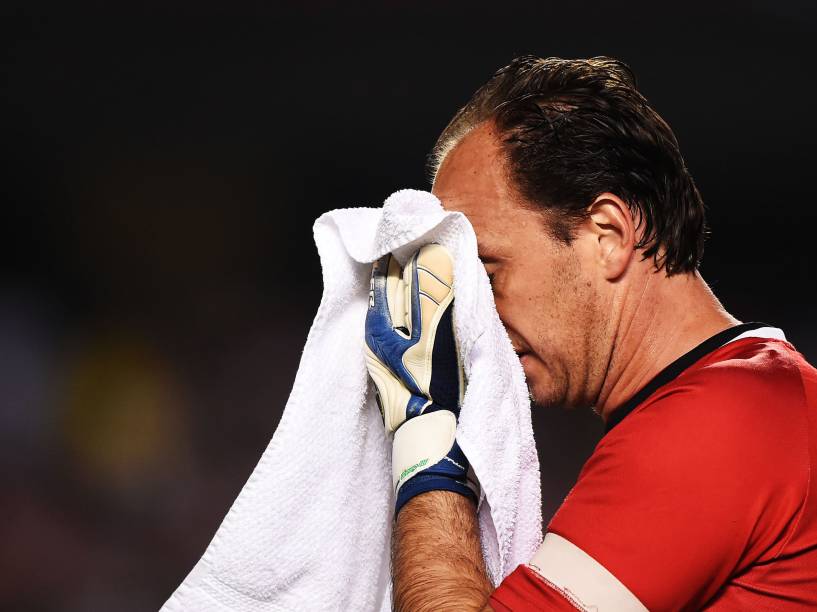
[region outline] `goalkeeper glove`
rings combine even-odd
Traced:
[[[456,492],[477,501],[478,486],[468,463],[455,438],[457,421],[464,390],[463,372],[457,349],[452,321],[453,303],[453,261],[448,251],[439,244],[429,244],[413,255],[403,271],[394,257],[387,255],[373,265],[365,330],[367,368],[377,390],[377,401],[387,432],[393,434],[393,482],[396,498],[395,516],[410,498],[428,491],[443,490]]]

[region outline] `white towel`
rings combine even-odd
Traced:
[[[162,608],[166,611],[388,610],[391,606],[389,557],[393,510],[390,449],[363,359],[363,335],[372,262],[392,251],[402,264],[421,245],[438,241],[454,255],[454,322],[468,382],[456,436],[482,485],[479,520],[485,565],[495,586],[519,564],[529,561],[541,542],[541,499],[538,459],[533,438],[529,401],[521,366],[496,312],[487,276],[478,257],[474,231],[463,214],[444,211],[435,195],[407,189],[393,194],[381,208],[340,209],[322,215],[313,226],[323,271],[324,293],[308,337],[291,394],[274,437],[199,562]]]

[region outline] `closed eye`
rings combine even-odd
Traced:
[[[499,267],[499,261],[490,255],[480,254],[479,257],[482,262],[484,267],[490,283],[493,289],[495,285],[495,275]]]

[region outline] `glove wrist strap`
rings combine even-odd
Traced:
[[[455,438],[457,421],[454,413],[448,410],[434,410],[408,420],[395,432],[392,457],[396,504],[395,517],[408,500],[417,495],[434,490],[445,490],[459,493],[477,501],[477,485],[468,478],[469,465]]]
[[[449,491],[457,493],[469,498],[476,504],[478,503],[477,493],[469,481],[456,479],[449,476],[421,473],[407,481],[397,494],[395,505],[395,519],[402,508],[410,499],[422,493],[433,491]]]

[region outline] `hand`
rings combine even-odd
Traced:
[[[373,264],[365,332],[367,369],[377,388],[377,400],[387,432],[394,433],[393,450],[393,480],[396,496],[396,514],[411,497],[431,490],[449,490],[476,499],[477,484],[469,475],[468,463],[455,439],[457,420],[464,389],[462,368],[459,359],[452,322],[453,304],[453,261],[447,250],[437,243],[421,247],[403,270],[390,254]]]

